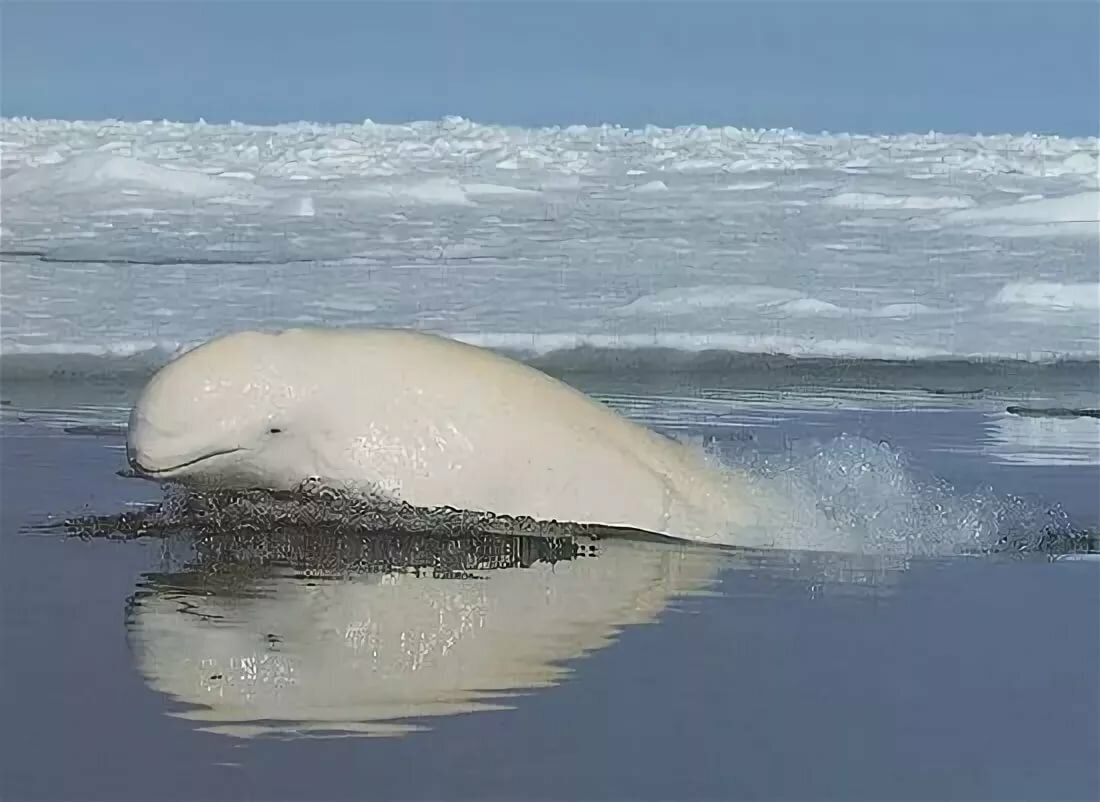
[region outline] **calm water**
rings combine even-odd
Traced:
[[[0,493],[3,742],[0,746],[0,794],[6,799],[515,799],[1097,799],[1100,788],[1100,562],[1002,556],[902,560],[800,554],[726,555],[698,548],[604,541],[593,552],[512,540],[499,547],[470,543],[444,555],[396,543],[324,548],[292,540],[265,547],[252,538],[204,550],[177,539],[82,540],[28,530],[54,514],[121,511],[128,502],[157,498],[155,487],[119,476],[118,409],[81,407],[72,398],[4,419]],[[966,492],[982,484],[1062,505],[1078,526],[1097,528],[1097,420],[1027,423],[975,405],[807,404],[778,412],[774,401],[741,402],[734,420],[706,406],[622,394],[612,401],[652,424],[707,433],[727,452],[782,451],[793,441],[851,433],[890,443],[907,455],[911,472],[935,474]],[[449,566],[447,573],[392,570],[424,560]],[[880,492],[901,492],[895,476]],[[470,710],[493,701],[505,709]]]

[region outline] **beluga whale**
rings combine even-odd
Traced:
[[[258,489],[292,492],[311,480],[422,509],[446,508],[561,523],[629,530],[689,540],[755,546],[761,520],[774,503],[746,474],[714,462],[701,451],[627,419],[604,404],[530,366],[493,351],[437,335],[402,329],[297,328],[280,331],[240,331],[212,339],[164,364],[141,391],[129,418],[126,448],[130,465],[140,477],[205,489]]]

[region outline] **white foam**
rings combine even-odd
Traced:
[[[1035,537],[1049,521],[1045,509],[987,491],[963,494],[947,483],[916,470],[903,453],[884,442],[877,443],[861,437],[844,435],[827,441],[796,441],[788,451],[776,456],[747,455],[746,465],[763,489],[783,499],[783,508],[770,525],[775,531],[760,533],[763,546],[871,555],[922,556],[971,553],[996,547],[1000,540]]]
[[[633,191],[637,193],[641,193],[645,194],[650,193],[659,193],[667,191],[668,189],[667,185],[662,180],[655,180],[636,186]]]

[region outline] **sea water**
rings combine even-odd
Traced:
[[[1007,798],[1091,798],[1096,790],[1099,563],[1088,558],[1089,541],[1042,539],[1040,531],[1096,532],[1097,449],[1070,435],[1048,438],[1037,456],[1034,434],[1014,440],[996,426],[1002,415],[966,399],[927,404],[845,401],[823,395],[791,403],[728,400],[722,420],[678,427],[738,461],[750,450],[765,471],[780,465],[839,523],[874,536],[863,552],[725,551],[702,546],[577,537],[419,536],[244,527],[212,536],[57,526],[65,518],[133,512],[163,496],[155,485],[116,474],[125,464],[111,408],[5,407],[3,465],[4,705],[3,784],[19,798],[222,798],[235,796],[349,798],[367,785],[388,798]],[[667,401],[636,386],[613,394],[622,409],[649,409],[640,419],[674,421],[688,398]],[[943,551],[963,534],[1001,525],[1015,539],[964,554]]]

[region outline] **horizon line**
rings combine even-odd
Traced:
[[[634,125],[609,121],[599,122],[563,122],[532,125],[491,120],[478,120],[458,114],[449,114],[433,119],[427,118],[396,121],[379,121],[371,118],[331,120],[289,119],[273,122],[256,122],[240,119],[208,119],[202,116],[191,119],[146,116],[90,118],[82,117],[36,117],[28,115],[11,115],[0,112],[0,122],[141,125],[145,124],[209,126],[214,127],[275,128],[299,126],[332,127],[407,127],[419,125],[438,125],[449,122],[471,124],[475,126],[532,131],[563,131],[569,129],[609,129],[628,132],[675,131],[686,129],[702,129],[715,130],[732,129],[742,132],[765,133],[789,133],[810,136],[863,136],[879,138],[914,136],[1003,137],[1034,137],[1076,140],[1100,140],[1100,131],[1094,134],[1069,134],[1056,131],[1032,130],[999,130],[981,131],[928,129],[923,131],[911,130],[882,130],[878,131],[821,129],[817,131],[792,127],[757,127],[748,125],[703,123],[680,123],[672,126],[649,123]]]

